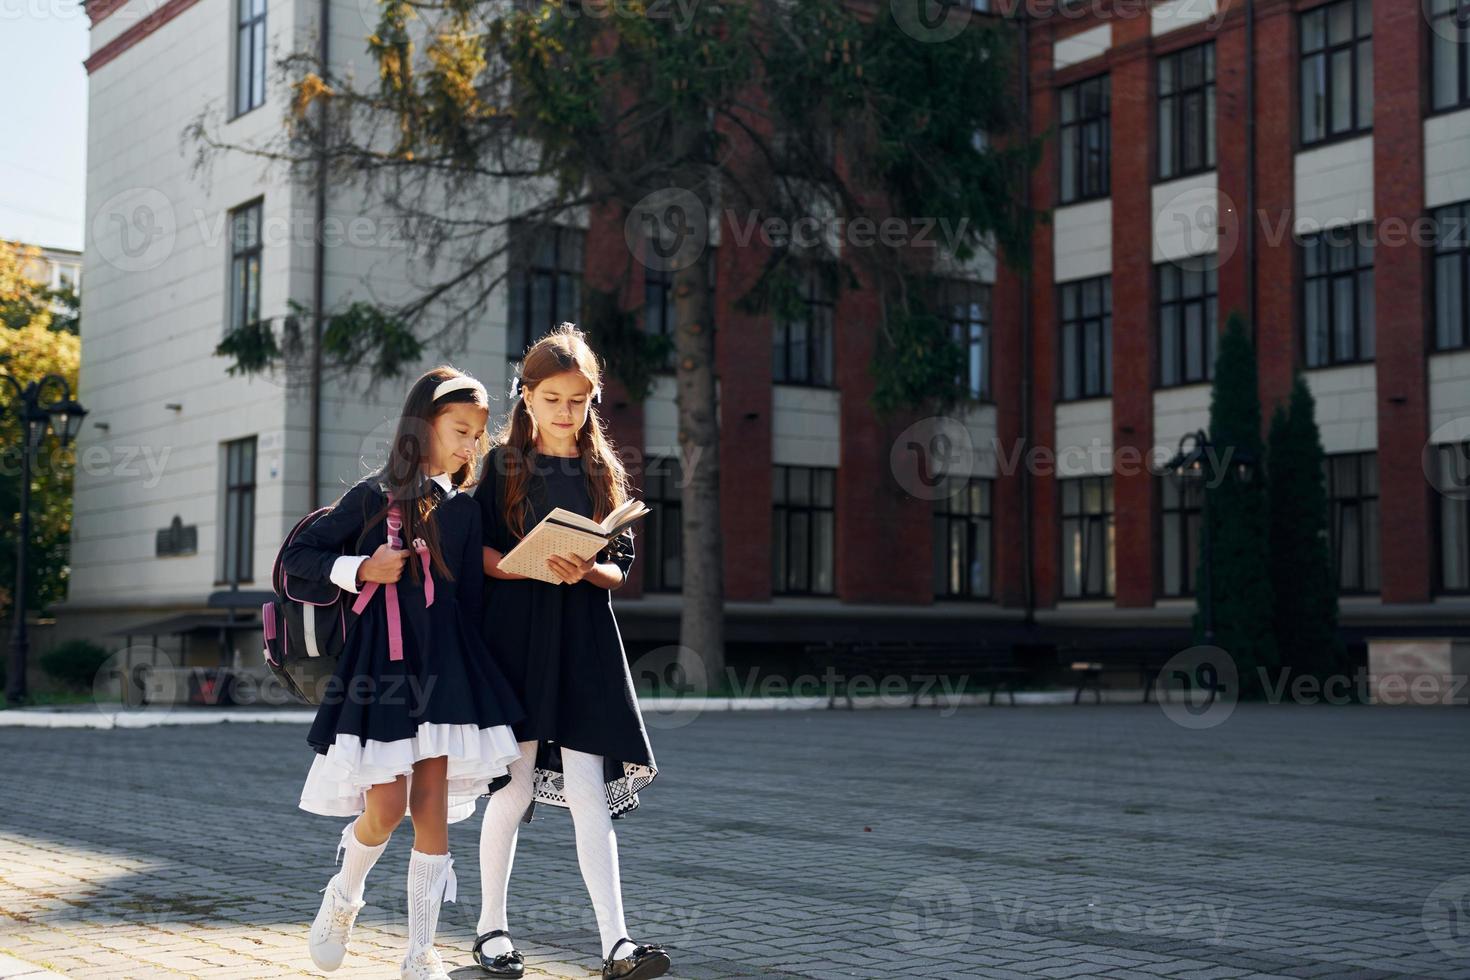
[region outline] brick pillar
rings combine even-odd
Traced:
[[[1375,249],[1375,342],[1377,367],[1379,500],[1381,524],[1382,599],[1385,603],[1426,601],[1431,594],[1431,491],[1421,468],[1421,452],[1428,436],[1427,321],[1425,254],[1406,234],[1424,211],[1422,110],[1425,101],[1419,85],[1425,71],[1422,37],[1425,25],[1418,3],[1375,3],[1374,8],[1374,211],[1379,234]]]
[[[1148,56],[1148,17],[1115,19],[1113,26],[1114,55],[1111,66],[1112,282],[1112,398],[1116,605],[1120,607],[1152,606],[1154,599],[1153,519],[1155,479],[1144,464],[1153,442],[1152,357],[1155,331],[1151,304],[1153,252],[1151,173],[1152,63]]]
[[[1246,102],[1246,49],[1243,4],[1235,2],[1214,36],[1216,73],[1217,221],[1220,235],[1217,246],[1219,325],[1222,331],[1229,314],[1237,311],[1249,321],[1251,316],[1247,284],[1247,244],[1244,237],[1250,225],[1242,220],[1247,202],[1247,184],[1250,161],[1247,146],[1251,108]]]
[[[1007,468],[1007,462],[1027,447],[1021,445],[1021,424],[1023,345],[1028,342],[1021,320],[1025,280],[1001,264],[992,292],[990,386],[996,409],[997,471],[992,494],[992,534],[994,562],[991,585],[994,602],[1007,607],[1023,607],[1025,600],[1025,568],[1022,556],[1027,543],[1023,519],[1023,467]],[[978,446],[976,450],[987,450],[993,447]]]
[[[1046,464],[1055,452],[1055,409],[1058,343],[1054,285],[1054,229],[1050,223],[1037,226],[1033,248],[1033,274],[1030,282],[1031,296],[1032,394],[1031,400],[1032,438],[1020,460],[1034,469],[1031,483],[1033,523],[1032,546],[1033,575],[1036,607],[1053,607],[1060,593],[1058,503],[1054,465]],[[1049,29],[1035,31],[1029,54],[1031,79],[1030,126],[1033,133],[1045,132],[1054,120],[1056,98],[1051,84],[1052,42]],[[1056,140],[1046,140],[1041,159],[1031,175],[1033,205],[1040,209],[1051,209],[1056,199],[1055,178],[1057,163]]]
[[[1276,405],[1289,397],[1294,370],[1299,362],[1298,255],[1293,236],[1294,179],[1295,85],[1292,74],[1281,67],[1296,64],[1297,38],[1289,3],[1257,1],[1255,35],[1256,57],[1256,154],[1254,162],[1256,185],[1256,214],[1249,216],[1256,243],[1257,322],[1254,326],[1263,424],[1267,426]],[[1236,204],[1245,207],[1243,183]],[[1243,236],[1238,250],[1244,251]]]

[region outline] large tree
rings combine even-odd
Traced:
[[[711,677],[723,669],[722,564],[714,327],[706,249],[713,214],[723,242],[759,250],[758,274],[732,286],[742,311],[779,317],[799,309],[803,272],[823,268],[837,288],[870,288],[880,296],[881,322],[836,327],[877,330],[875,407],[887,413],[914,405],[937,411],[963,398],[957,349],[930,305],[927,279],[940,257],[964,263],[985,248],[1024,266],[1032,220],[1023,189],[1039,148],[1021,132],[1014,66],[1017,34],[996,18],[970,14],[969,5],[942,5],[937,21],[918,15],[933,4],[844,3],[839,0],[710,0],[696,4],[620,1],[380,0],[378,26],[366,42],[377,76],[362,86],[310,51],[282,63],[294,91],[287,140],[268,146],[228,146],[206,116],[192,128],[205,157],[221,147],[259,154],[360,186],[401,221],[420,258],[439,274],[414,296],[390,307],[317,310],[324,352],[338,367],[401,370],[425,343],[451,344],[506,277],[510,226],[585,220],[628,229],[625,255],[584,289],[584,324],[633,399],[645,397],[650,372],[670,355],[666,341],[645,334],[624,297],[649,260],[672,272],[676,322],[673,340],[680,448],[685,462],[682,646],[700,652]],[[279,335],[266,324],[223,345],[238,367],[259,369],[301,336]]]

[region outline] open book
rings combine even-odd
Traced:
[[[609,544],[612,539],[650,511],[642,501],[629,499],[599,522],[562,508],[555,508],[501,559],[499,567],[506,571],[555,584],[562,582],[546,564],[547,557],[553,555],[575,555],[584,560],[594,556]]]

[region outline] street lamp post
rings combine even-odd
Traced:
[[[1201,519],[1203,526],[1200,578],[1201,613],[1203,622],[1203,637],[1205,645],[1213,645],[1215,638],[1212,581],[1212,530],[1210,516],[1209,481],[1216,478],[1214,452],[1215,447],[1203,429],[1181,437],[1177,454],[1164,467],[1181,481],[1181,494],[1191,481],[1201,480]],[[1232,461],[1236,477],[1244,483],[1252,478],[1255,461],[1252,454],[1246,450],[1234,449]]]
[[[39,380],[23,386],[9,374],[0,376],[14,391],[14,398],[7,409],[15,411],[21,423],[21,479],[19,497],[19,523],[16,557],[15,584],[12,603],[13,629],[6,692],[7,702],[13,706],[23,704],[28,699],[26,677],[28,646],[26,617],[27,563],[30,528],[29,510],[33,460],[49,428],[54,428],[64,449],[75,438],[87,412],[73,397],[69,385],[63,376],[48,374]],[[61,397],[43,403],[43,395],[48,386],[60,386]]]

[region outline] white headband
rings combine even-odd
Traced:
[[[488,396],[484,385],[474,378],[466,375],[462,375],[442,381],[434,391],[433,400],[437,401],[446,394],[455,391],[465,389],[472,389],[478,391],[482,399],[488,403]]]

